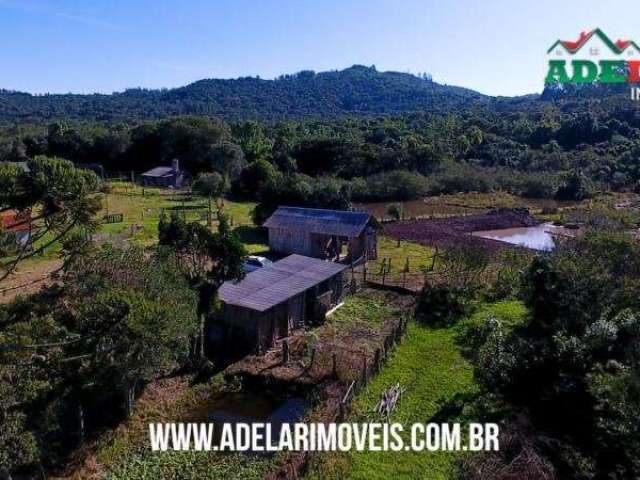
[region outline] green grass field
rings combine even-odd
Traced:
[[[175,192],[165,189],[145,188],[126,182],[110,182],[110,193],[100,194],[102,201],[102,209],[97,217],[101,218],[108,214],[123,214],[123,222],[100,225],[99,232],[114,240],[123,239],[144,245],[153,244],[157,237],[157,226],[162,212],[169,215],[173,212],[183,214],[187,220],[206,222],[206,213],[208,209],[208,199],[183,192]],[[251,213],[256,204],[252,202],[236,202],[224,200],[222,210],[230,219],[233,226],[252,226]],[[217,210],[214,205],[214,217]]]
[[[369,422],[382,421],[372,411],[383,390],[399,382],[406,390],[399,405],[391,420],[408,426],[417,422],[430,422],[442,404],[461,394],[473,394],[478,388],[473,377],[472,365],[463,357],[457,339],[461,328],[479,323],[488,316],[498,317],[508,324],[517,324],[526,316],[526,309],[520,302],[510,301],[483,305],[475,314],[460,325],[446,328],[432,328],[411,322],[402,343],[398,346],[381,371],[356,397],[348,421],[357,422]],[[368,451],[358,452],[353,450],[347,453],[324,454],[313,462],[309,477],[315,479],[350,479],[365,480],[378,479],[411,480],[422,479],[429,480],[452,479],[456,460],[465,453],[459,452],[374,452]]]
[[[385,259],[390,259],[391,265],[391,272],[397,273],[404,271],[408,261],[408,272],[413,273],[417,273],[421,272],[426,268],[430,267],[435,250],[419,244],[405,241],[398,241],[387,236],[383,235],[378,237],[378,258],[374,261],[368,262],[368,267],[372,273],[378,273]]]

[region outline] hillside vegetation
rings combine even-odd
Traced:
[[[374,67],[354,66],[345,70],[319,73],[306,71],[269,80],[252,77],[225,80],[219,79],[201,80],[181,88],[166,90],[132,89],[110,95],[99,94],[89,95],[61,94],[36,96],[20,92],[0,91],[0,122],[48,121],[62,119],[105,121],[159,118],[177,115],[196,115],[219,116],[229,119],[276,119],[315,116],[333,116],[349,114],[380,114],[422,110],[446,112],[469,104],[484,101],[484,96],[471,90],[438,84],[429,78],[394,72],[377,72]]]

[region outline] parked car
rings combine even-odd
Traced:
[[[252,272],[260,268],[270,267],[273,263],[272,261],[262,256],[257,256],[251,255],[247,257],[244,263],[243,268],[246,273]]]

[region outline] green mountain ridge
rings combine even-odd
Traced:
[[[439,84],[429,78],[396,72],[379,72],[373,67],[355,65],[344,70],[318,73],[305,71],[271,80],[249,77],[234,79],[204,79],[180,88],[158,90],[132,89],[112,94],[55,94],[33,95],[26,93],[0,90],[0,122],[33,122],[66,119],[108,121],[154,119],[177,115],[195,115],[218,116],[230,120],[250,119],[277,120],[291,118],[389,114],[415,111],[446,112],[485,103],[491,98],[474,91],[460,87]]]
[[[94,121],[105,123],[153,120],[182,115],[195,115],[221,118],[228,121],[257,120],[272,122],[284,120],[326,119],[350,116],[368,116],[391,115],[418,112],[436,113],[469,112],[485,108],[504,113],[538,110],[550,102],[562,104],[565,111],[581,111],[595,100],[604,108],[628,104],[628,86],[586,85],[574,87],[548,85],[541,94],[532,94],[513,97],[491,97],[463,87],[439,84],[426,75],[420,76],[398,72],[379,72],[373,67],[355,65],[344,70],[320,72],[304,71],[270,80],[253,77],[243,77],[235,79],[203,79],[182,87],[153,90],[136,88],[110,94],[32,94],[0,89],[0,124],[45,123],[56,121]]]

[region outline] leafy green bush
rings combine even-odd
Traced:
[[[418,301],[416,308],[416,319],[423,323],[435,326],[444,326],[453,324],[460,319],[472,313],[474,308],[474,293],[472,289],[468,287],[446,285],[426,285],[421,292]]]
[[[569,444],[562,452],[549,454],[562,478],[605,478],[619,480],[638,477],[640,473],[640,425],[636,419],[640,406],[640,244],[624,233],[590,233],[583,237],[565,242],[552,253],[536,258],[525,274],[525,297],[532,316],[522,325],[509,332],[495,319],[488,319],[472,339],[477,377],[487,391],[499,393],[517,408],[527,412],[536,428],[553,439],[561,439]],[[584,477],[577,476],[579,471],[586,472]]]
[[[405,170],[394,170],[389,172],[381,173],[364,178],[360,177],[354,178],[351,183],[353,199],[359,201],[376,201],[393,200],[404,201],[417,199],[425,195],[429,192],[430,182],[428,178],[418,173]]]

